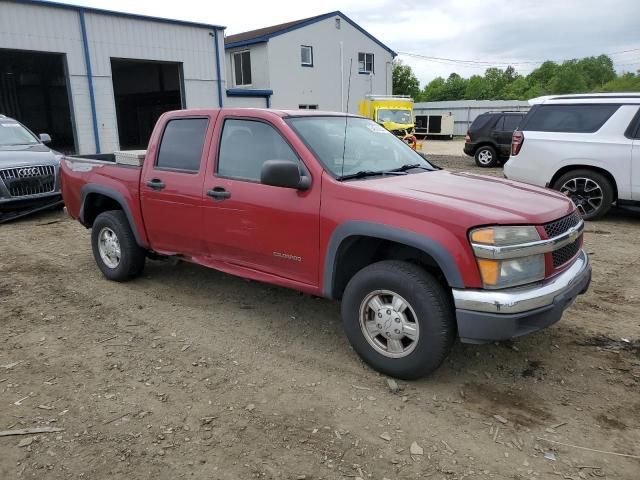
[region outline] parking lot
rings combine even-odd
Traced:
[[[0,430],[49,426],[62,431],[37,435],[0,437],[0,478],[82,478],[171,479],[187,477],[219,479],[470,478],[522,479],[567,478],[637,479],[640,469],[640,275],[639,216],[614,210],[604,221],[587,223],[585,241],[594,269],[592,286],[555,326],[534,335],[506,343],[486,345],[457,345],[442,368],[432,377],[416,382],[398,382],[400,391],[391,391],[385,378],[364,365],[350,347],[342,331],[338,304],[271,286],[250,282],[186,263],[148,262],[143,278],[124,284],[105,281],[93,262],[88,231],[59,212],[41,214],[0,226],[0,327]],[[469,157],[431,155],[436,164],[454,170],[479,171]]]

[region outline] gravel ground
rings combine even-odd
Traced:
[[[640,478],[640,247],[637,240],[640,217],[615,211],[605,220],[587,225],[586,246],[595,268],[591,289],[570,308],[561,322],[546,330],[515,341],[482,346],[457,344],[443,367],[428,379],[399,385],[399,392],[391,392],[384,377],[365,366],[350,348],[341,328],[338,304],[280,288],[247,281],[186,263],[149,262],[143,277],[125,284],[105,281],[92,259],[88,230],[59,213],[42,214],[0,226],[0,430],[39,427],[60,427],[63,432],[0,437],[0,478],[231,479],[448,479],[636,479]],[[433,157],[434,163],[453,169],[476,170],[472,158]]]

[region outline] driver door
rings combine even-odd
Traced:
[[[310,174],[282,132],[270,123],[262,120],[232,117],[228,116],[218,123],[219,147],[214,171],[207,172],[204,184],[205,203],[203,218],[207,248],[210,256],[236,265],[314,286],[318,285],[320,179],[313,179],[310,189],[302,190],[265,185],[260,182],[261,165],[268,160],[291,160],[299,163],[305,174]]]

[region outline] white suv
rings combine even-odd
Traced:
[[[553,188],[566,194],[574,201],[585,219],[593,219],[603,216],[614,203],[621,207],[640,207],[640,93],[619,93],[615,94],[587,94],[550,96],[537,98],[529,101],[533,106],[513,135],[510,157],[504,168],[505,176],[510,179]]]

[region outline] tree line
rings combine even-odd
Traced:
[[[527,75],[519,75],[511,65],[504,69],[494,67],[486,69],[483,75],[473,75],[466,79],[455,73],[451,73],[447,79],[438,76],[422,88],[411,67],[396,58],[393,65],[393,93],[397,95],[409,95],[416,101],[481,100],[526,100],[544,95],[597,92],[619,92],[640,91],[640,69],[637,73],[627,72],[617,75],[610,57],[605,55],[565,61],[561,63],[546,61]]]

